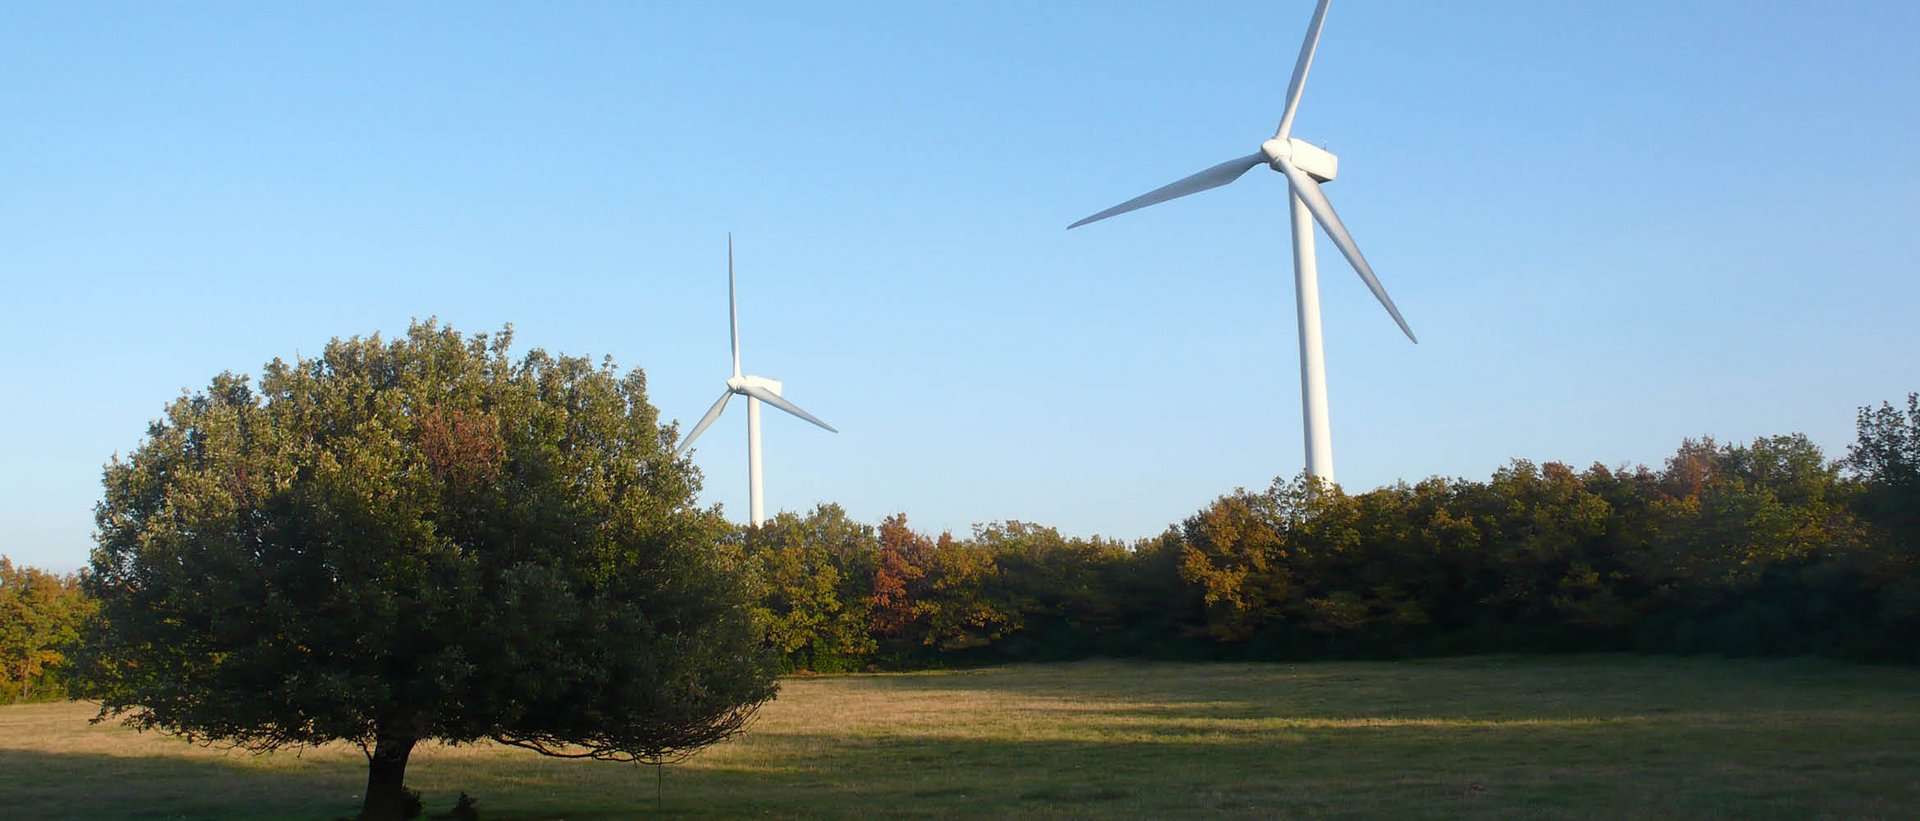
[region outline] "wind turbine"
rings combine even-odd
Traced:
[[[729,317],[732,345],[733,368],[723,393],[682,442],[675,454],[676,458],[684,455],[695,439],[720,416],[732,396],[738,394],[748,398],[748,450],[751,524],[756,527],[765,522],[761,445],[761,415],[760,402],[764,402],[836,434],[836,429],[783,398],[781,382],[760,376],[743,375],[741,368],[732,236],[728,234],[729,292]]]
[[[1285,175],[1288,182],[1299,328],[1306,468],[1310,475],[1334,482],[1314,242],[1314,221],[1318,222],[1408,338],[1418,342],[1322,191],[1320,183],[1333,181],[1337,171],[1337,156],[1290,135],[1295,116],[1330,1],[1320,0],[1310,23],[1287,93],[1282,117],[1274,136],[1260,145],[1260,151],[1212,167],[1071,224],[1068,230],[1113,216],[1232,183],[1257,165],[1266,165]]]

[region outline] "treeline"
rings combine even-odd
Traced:
[[[93,603],[81,592],[77,575],[56,575],[36,568],[15,566],[6,556],[0,556],[0,704],[65,699],[67,686],[61,675],[62,651],[78,638],[80,623],[94,611]]]
[[[853,521],[835,504],[732,533],[720,548],[754,584],[770,642],[793,670],[891,669],[1100,656],[1257,659],[1606,650],[1753,655],[1817,654],[1874,661],[1920,662],[1920,395],[1860,412],[1857,439],[1843,460],[1831,461],[1803,435],[1766,438],[1740,445],[1688,440],[1658,469],[1514,462],[1485,481],[1437,478],[1353,494],[1303,478],[1224,496],[1159,536],[1134,543],[1064,536],[1054,528],[1019,521],[985,525],[964,537],[918,532],[899,514],[874,525]],[[75,578],[16,566],[0,557],[0,703],[63,697],[60,657],[91,609]]]
[[[1513,463],[1484,482],[1438,478],[1353,494],[1303,478],[1224,496],[1159,537],[1132,544],[1067,537],[1050,527],[1020,522],[988,524],[964,538],[915,532],[900,515],[872,527],[852,521],[834,504],[738,533],[728,547],[758,585],[771,640],[793,669],[836,670],[1061,658],[1089,655],[1263,659],[1463,653],[1611,650],[1752,655],[1819,654],[1866,660],[1920,662],[1920,394],[1902,409],[1887,405],[1861,411],[1857,441],[1842,462],[1829,461],[1804,435],[1772,437],[1741,445],[1687,440],[1660,469]]]

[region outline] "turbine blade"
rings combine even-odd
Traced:
[[[837,429],[810,414],[766,388],[750,385],[743,389],[746,394],[814,424],[831,432],[837,433]]]
[[[737,301],[734,266],[732,237],[729,231],[728,236],[729,290],[729,317],[733,366],[733,376],[741,376],[739,336],[737,321]]]
[[[1386,292],[1318,184],[1314,179],[1285,160],[1280,160],[1281,169],[1290,181],[1292,189],[1290,196],[1298,196],[1347,259],[1376,298],[1382,304],[1409,339],[1417,344],[1418,340]]]
[[[1311,21],[1288,88],[1283,115],[1275,134],[1275,139],[1284,139],[1289,136],[1311,64],[1317,50],[1317,44],[1330,0],[1320,0]]]
[[[675,453],[676,459],[683,455],[698,436],[712,424],[720,415],[733,394],[730,389],[723,393],[716,402],[682,441]]]
[[[1222,163],[1078,221],[1068,226],[1069,230],[1080,226],[1134,210],[1228,184],[1232,182],[1254,167],[1267,162],[1264,154],[1257,153]]]

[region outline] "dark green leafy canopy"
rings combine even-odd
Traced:
[[[1867,483],[1867,491],[1861,505],[1866,516],[1886,526],[1908,554],[1920,555],[1920,393],[1908,394],[1904,410],[1886,402],[1879,407],[1862,407],[1859,412],[1856,443],[1850,447],[1848,465]]]
[[[203,392],[175,400],[136,451],[107,465],[88,590],[102,603],[83,663],[106,715],[130,713],[130,723],[262,749],[335,740],[493,738],[558,754],[658,760],[686,753],[737,731],[774,692],[775,659],[767,653],[736,571],[715,547],[727,527],[716,514],[693,506],[698,477],[670,455],[673,431],[660,429],[641,374],[537,351],[509,360],[510,330],[467,338],[430,322],[414,324],[404,339],[335,339],[318,359],[269,363],[256,391],[245,376],[221,375]]]

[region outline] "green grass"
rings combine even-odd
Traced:
[[[476,795],[483,818],[613,818],[646,815],[698,816],[1271,817],[1275,816],[1920,817],[1920,670],[1819,662],[1580,656],[1365,663],[1197,664],[1094,662],[932,673],[791,678],[747,734],[666,771],[659,799],[650,767],[549,759],[511,748],[422,746],[413,756],[408,783],[425,793],[429,812],[445,811],[461,789]],[[353,815],[364,773],[359,749],[345,745],[258,757],[87,722],[87,704],[0,707],[0,814],[9,817],[200,817],[337,818]]]

